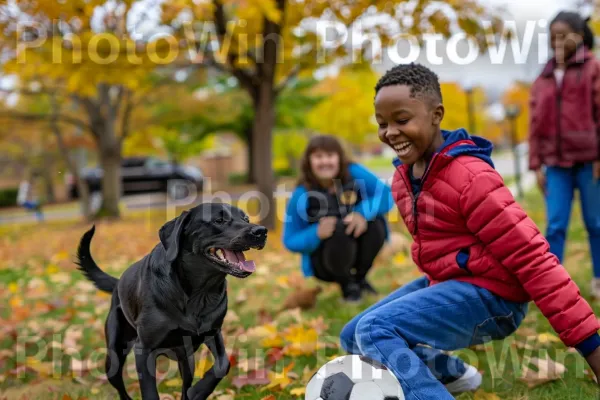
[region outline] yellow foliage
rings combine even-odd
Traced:
[[[470,129],[469,125],[468,102],[468,96],[459,83],[453,82],[445,82],[441,84],[441,89],[444,102],[445,114],[442,124],[442,129],[454,130],[461,128]],[[475,87],[471,95],[473,100],[473,107],[475,114],[475,132],[468,132],[471,134],[480,134],[484,129],[486,122],[485,108],[487,102],[484,90],[479,87]]]
[[[509,88],[505,93],[502,100],[505,106],[512,105],[516,105],[520,108],[520,113],[517,118],[516,123],[516,138],[519,143],[527,140],[529,132],[529,85],[522,83],[516,83]],[[507,125],[506,130],[511,129]]]
[[[374,120],[373,102],[374,88],[378,78],[372,70],[363,68],[364,69],[343,69],[338,76],[324,80],[315,90],[316,93],[327,96],[324,100],[311,110],[307,117],[308,126],[318,132],[338,136],[353,144],[359,145],[365,142],[369,135],[376,136],[376,126]]]

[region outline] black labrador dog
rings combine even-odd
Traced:
[[[226,204],[204,203],[184,212],[178,217],[164,224],[159,231],[160,241],[149,254],[129,267],[119,279],[106,274],[95,264],[90,252],[90,244],[95,231],[93,226],[81,239],[77,253],[79,269],[101,290],[112,293],[112,302],[105,326],[108,353],[105,366],[108,380],[117,390],[121,399],[131,399],[126,390],[122,374],[127,354],[134,348],[136,366],[143,400],[159,400],[156,379],[156,357],[161,354],[177,361],[183,383],[182,400],[205,400],[229,371],[229,362],[224,346],[221,327],[227,311],[226,275],[242,278],[249,276],[255,269],[254,261],[246,260],[243,252],[252,248],[262,249],[266,243],[267,228],[249,223],[248,216],[240,209]],[[192,387],[195,366],[194,354],[202,343],[207,345],[216,360],[212,368]]]

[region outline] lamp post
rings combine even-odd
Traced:
[[[521,159],[519,151],[517,135],[517,125],[516,121],[521,111],[519,106],[515,104],[510,104],[505,107],[505,113],[506,117],[509,121],[510,127],[510,134],[512,151],[513,151],[515,174],[515,178],[517,190],[517,195],[519,199],[523,199],[524,193],[522,185],[521,172]]]
[[[474,103],[473,96],[473,86],[466,86],[464,90],[465,90],[467,103],[467,109],[469,129],[469,134],[476,134],[475,119]]]

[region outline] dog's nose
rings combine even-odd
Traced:
[[[252,228],[250,232],[253,236],[261,238],[267,235],[268,229],[262,226],[256,226]]]

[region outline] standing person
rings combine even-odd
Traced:
[[[387,232],[387,227],[384,216],[393,206],[390,188],[367,169],[349,160],[340,143],[334,136],[314,136],[310,141],[303,155],[299,182],[288,203],[284,225],[283,242],[288,250],[302,254],[302,269],[305,277],[314,276],[319,280],[339,283],[345,300],[351,302],[360,301],[362,292],[377,293],[366,277],[376,256],[384,244]]]
[[[555,54],[531,87],[530,169],[536,172],[539,187],[545,193],[547,213],[547,228],[546,237],[550,245],[550,250],[563,262],[565,243],[575,190],[579,191],[583,216],[590,243],[594,275],[591,292],[596,299],[600,297],[600,65],[591,51],[594,46],[594,36],[587,24],[576,12],[560,12],[550,24],[551,46]]]
[[[37,177],[36,173],[31,173],[31,179],[28,180],[26,179],[20,182],[19,188],[17,196],[17,204],[27,210],[31,210],[36,213],[36,217],[38,221],[43,221],[43,214],[41,209],[41,205],[36,196],[35,191],[34,184]]]
[[[576,348],[590,365],[596,376],[600,378],[600,325],[591,307],[581,295],[578,287],[554,255],[550,253],[548,244],[534,223],[513,197],[491,160],[492,144],[483,138],[469,135],[465,130],[447,131],[440,129],[445,112],[438,76],[422,64],[398,65],[387,72],[376,85],[375,107],[379,139],[393,149],[396,154],[392,192],[399,211],[413,237],[412,256],[423,276],[401,287],[351,320],[342,330],[340,340],[343,347],[349,353],[363,355],[385,365],[400,380],[406,400],[453,400],[452,394],[476,390],[483,380],[477,368],[446,352],[506,338],[513,334],[525,318],[530,300],[536,304],[566,346]]]

